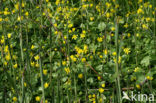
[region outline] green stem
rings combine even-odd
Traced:
[[[40,68],[40,72],[41,80],[42,92],[43,103],[45,103],[45,98],[44,87],[43,74],[42,66],[41,55],[39,60]]]
[[[118,94],[117,93],[118,96],[118,103],[122,103],[121,94],[120,80],[120,76],[119,67],[118,59],[119,61],[119,50],[118,37],[118,18],[116,18],[115,25],[115,39],[116,51],[117,55],[116,56],[116,61],[115,65],[117,77],[116,79],[117,85],[117,89],[116,87]]]
[[[20,7],[19,11],[20,21],[20,33],[19,34],[20,42],[21,56],[22,61],[21,64],[22,67],[24,59],[23,56],[23,48],[22,35],[22,31],[21,18],[21,13],[22,9],[21,11],[22,7],[22,0],[20,0]],[[22,84],[22,98],[21,103],[25,102],[24,101],[24,75],[22,75],[22,82],[21,80]]]
[[[40,72],[41,79],[42,93],[42,99],[43,101],[41,102],[45,103],[45,97],[44,86],[43,73],[42,65],[41,54],[41,46],[42,46],[40,41],[39,45],[40,47],[39,54],[40,60],[39,58]],[[39,33],[40,35],[39,35],[41,39],[41,30],[43,25],[43,19],[42,10],[42,6],[43,0],[41,0],[40,3],[40,10],[41,20],[40,24],[41,22],[40,27],[41,27],[39,31]]]

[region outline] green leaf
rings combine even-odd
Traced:
[[[110,82],[115,82],[116,79],[118,75],[116,72],[115,74],[113,74],[110,78]]]
[[[150,58],[151,57],[147,56],[143,58],[141,62],[141,65],[146,66],[148,66],[150,63]]]
[[[156,55],[151,55],[150,58],[151,58],[150,61],[151,65],[154,65],[156,62]]]
[[[100,22],[98,25],[98,29],[101,31],[102,31],[106,28],[106,24],[104,22]]]
[[[93,22],[89,22],[89,25],[93,25],[95,23]]]
[[[87,81],[91,83],[93,83],[93,78],[88,78]]]
[[[100,70],[101,71],[103,67],[103,65],[98,65],[96,68],[96,70]]]
[[[31,23],[29,23],[28,26],[29,30],[30,29],[33,27]]]
[[[145,80],[145,76],[141,74],[137,75],[137,77],[138,78],[136,82],[139,83],[143,82]]]
[[[67,81],[68,77],[63,77],[62,80],[63,82]]]
[[[85,26],[82,22],[80,26],[81,28],[85,28]]]

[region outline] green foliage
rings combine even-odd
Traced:
[[[5,103],[84,103],[122,103],[120,102],[127,103],[128,100],[122,100],[123,90],[127,93],[133,91],[136,93],[141,92],[139,93],[155,94],[156,78],[156,34],[155,30],[156,30],[155,24],[156,6],[155,0],[105,0],[18,0],[1,0],[0,3],[0,78],[0,102]]]

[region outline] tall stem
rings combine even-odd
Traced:
[[[39,61],[40,71],[41,79],[42,93],[42,99],[43,101],[41,102],[45,103],[45,97],[44,86],[43,73],[42,65],[41,56],[41,41],[39,44],[40,48],[39,49],[39,57],[40,57]],[[43,1],[41,0],[40,3],[40,10],[41,20],[40,24],[41,22],[40,27],[41,27],[39,31],[40,37],[41,39],[41,31],[43,24],[43,20],[42,9],[42,5]]]
[[[19,34],[20,42],[21,56],[21,61],[22,59],[21,66],[22,66],[24,61],[23,54],[23,48],[22,35],[22,31],[21,18],[22,4],[22,0],[20,0],[20,7],[19,11],[20,21],[20,30]],[[21,79],[22,85],[22,98],[21,103],[25,102],[24,101],[24,75],[22,75],[22,81]],[[23,69],[23,71],[24,71],[24,70]]]
[[[42,92],[43,103],[45,103],[45,98],[44,87],[43,74],[42,66],[41,55],[39,61],[40,66],[40,70],[41,80]]]
[[[117,77],[116,79],[117,85],[117,89],[116,87],[118,94],[118,103],[122,103],[121,96],[121,91],[120,82],[120,78],[119,65],[118,61],[119,59],[119,50],[118,37],[118,19],[116,16],[115,27],[115,39],[116,51],[117,55],[116,56],[116,61],[115,65]]]

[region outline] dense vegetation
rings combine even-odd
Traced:
[[[0,78],[0,103],[86,103],[133,103],[126,98],[122,98],[125,93],[129,94],[133,91],[134,93],[151,94],[155,95],[156,91],[156,33],[155,19],[156,13],[156,0],[1,0],[0,3]],[[140,103],[145,103],[149,101],[144,100]],[[135,103],[139,103],[141,102],[135,101]],[[155,103],[153,100],[151,103]]]

